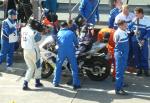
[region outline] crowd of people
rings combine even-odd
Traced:
[[[55,36],[56,40],[57,50],[57,56],[55,69],[54,74],[53,85],[58,88],[61,80],[62,65],[66,57],[71,65],[71,71],[73,79],[72,84],[74,89],[81,88],[78,72],[78,67],[77,60],[75,54],[75,49],[78,45],[78,37],[76,33],[80,33],[80,28],[90,23],[94,25],[99,22],[99,8],[100,0],[81,0],[79,8],[79,13],[78,17],[74,20],[68,22],[62,22],[59,26],[58,18],[56,12],[57,1],[52,3],[52,0],[47,0],[43,3],[42,0],[39,0],[39,5],[44,8],[43,12],[43,16],[41,22],[38,22],[38,17],[32,11],[32,6],[34,7],[30,1],[31,0],[7,0],[8,2],[7,8],[6,19],[2,21],[1,37],[1,41],[0,64],[6,58],[6,69],[12,71],[13,57],[14,48],[15,44],[18,40],[19,35],[17,31],[16,20],[18,14],[18,19],[21,19],[22,22],[26,22],[26,26],[21,28],[21,46],[23,49],[24,55],[24,59],[28,68],[25,77],[23,86],[23,90],[29,90],[28,83],[32,77],[35,77],[35,87],[41,87],[44,85],[40,82],[41,76],[41,67],[40,54],[39,41],[41,42],[43,35],[48,33]],[[113,79],[116,83],[115,88],[115,94],[125,95],[129,94],[122,88],[126,85],[124,81],[124,73],[127,68],[133,66],[137,69],[137,76],[142,76],[143,72],[145,76],[149,76],[148,72],[150,67],[150,62],[149,64],[148,58],[150,55],[150,23],[146,21],[150,21],[150,18],[145,16],[143,9],[139,7],[135,8],[134,13],[129,12],[129,7],[127,4],[123,4],[123,0],[113,0],[114,5],[110,13],[108,23],[108,28],[101,29],[97,35],[98,41],[102,42],[107,39],[107,46],[108,54],[110,58],[109,63],[115,67],[112,74]],[[16,6],[9,6],[9,1],[14,1],[13,5],[20,4],[20,7],[17,14],[16,10]],[[25,12],[19,12],[20,8]],[[31,18],[32,13],[35,18]],[[54,3],[56,5],[51,5]],[[23,13],[25,14],[23,18]],[[76,31],[79,30],[79,32]]]

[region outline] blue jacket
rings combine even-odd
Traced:
[[[109,16],[108,25],[109,28],[114,28],[115,17],[122,11],[118,8],[113,8],[110,12]]]
[[[57,40],[57,45],[59,46],[58,50],[60,50],[69,51],[67,50],[72,51],[73,50],[74,52],[75,46],[79,45],[78,44],[78,41],[76,36],[75,33],[67,28],[62,28],[64,29],[60,29],[59,33],[58,31]]]
[[[138,40],[147,40],[148,36],[150,39],[150,23],[148,22],[150,19],[149,17],[145,17],[145,15],[143,18],[139,20],[139,33],[140,33],[138,38],[140,39]],[[129,29],[130,31],[131,29],[131,31],[136,29],[137,23],[136,22],[132,22],[131,24],[130,22]],[[136,41],[137,40],[135,34],[132,39],[134,41]]]
[[[98,2],[98,0],[91,0],[93,1],[87,0],[82,0],[80,6],[79,7],[79,11],[82,16],[86,19],[88,19],[88,18],[90,19],[86,22],[94,24],[96,23],[96,20],[99,21],[99,13],[98,6],[96,10],[90,18],[89,18],[90,13],[91,14]]]
[[[1,39],[8,41],[8,38],[7,37],[9,37],[9,35],[15,32],[16,30],[16,28],[14,27],[10,28],[8,23],[5,21],[9,20],[13,25],[15,22],[16,21],[9,19],[5,19],[2,24],[2,31],[4,35],[5,35],[4,37],[3,34]],[[5,36],[7,36],[6,38]]]

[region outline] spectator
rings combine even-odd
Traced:
[[[111,0],[109,1],[114,1],[114,3],[115,7],[111,9],[109,16],[108,25],[109,28],[114,28],[114,24],[116,16],[121,12],[121,10],[122,4],[123,4],[121,0]]]
[[[99,22],[99,13],[98,6],[100,1],[98,0],[82,0],[80,6],[79,7],[79,11],[80,13],[88,24],[89,23],[96,24],[94,23]],[[93,13],[91,16],[92,11]],[[96,7],[96,9],[94,8]],[[94,10],[95,9],[95,12]]]
[[[117,15],[115,19],[115,23],[114,26],[115,24],[114,28],[116,29],[117,28],[117,24],[118,20],[124,20],[127,24],[128,26],[130,24],[132,20],[135,16],[134,13],[130,12],[129,13],[129,9],[128,5],[124,4],[126,5],[122,5],[122,12]],[[129,38],[129,54],[128,58],[129,56],[128,61],[128,69],[129,69],[134,66],[133,63],[133,51],[132,44],[131,39],[132,41],[132,35],[129,34],[128,36]]]
[[[124,72],[127,65],[128,53],[129,49],[128,36],[126,32],[127,26],[126,22],[122,20],[118,20],[117,26],[118,24],[118,28],[115,32],[114,37],[115,46],[114,53],[116,64],[116,83],[115,88],[116,94],[123,95],[127,95],[127,92],[123,90],[124,80]]]
[[[61,73],[62,69],[62,65],[66,57],[67,59],[71,65],[72,74],[73,78],[73,89],[77,89],[81,87],[80,84],[78,73],[78,69],[77,62],[75,55],[75,46],[79,45],[78,44],[78,41],[76,36],[75,33],[68,29],[68,27],[67,22],[62,22],[61,24],[61,28],[57,35],[57,39],[58,51],[57,57],[55,70],[54,72],[54,76],[53,83],[55,87],[58,87],[60,82]]]
[[[41,40],[41,37],[39,32],[37,31],[39,24],[36,20],[32,19],[30,20],[29,21],[29,25],[26,25],[28,26],[22,28],[21,31],[21,45],[24,51],[24,59],[28,68],[27,72],[26,73],[24,82],[23,86],[23,90],[29,90],[30,88],[28,87],[28,83],[33,76],[35,77],[35,87],[41,87],[44,85],[40,82],[41,74],[41,69],[40,56],[40,52],[39,47],[37,42]]]
[[[17,30],[16,27],[16,23],[15,21],[17,17],[17,14],[15,10],[11,9],[8,11],[8,15],[7,19],[6,19],[3,21],[2,22],[1,42],[1,47],[0,60],[0,64],[2,63],[5,57],[6,57],[6,59],[7,65],[6,63],[7,68],[5,69],[12,71],[13,58],[14,50],[15,42],[19,41],[18,40]]]
[[[141,70],[145,70],[144,71],[145,76],[149,76],[148,69],[149,68],[148,65],[148,53],[149,55],[148,48],[148,39],[150,36],[150,23],[147,21],[150,21],[150,18],[145,16],[144,17],[144,12],[142,8],[137,7],[137,9],[136,7],[134,11],[135,13],[136,18],[135,16],[135,18],[129,27],[131,31],[136,31],[135,34],[137,34],[133,36],[132,40],[133,54],[135,63],[134,63],[137,69],[138,69],[137,74],[137,76],[141,76],[143,71]]]
[[[122,5],[122,12],[117,15],[115,19],[115,21],[114,28],[117,29],[117,24],[118,20],[123,20],[129,25],[134,17],[135,17],[134,13],[129,12],[129,8],[128,5],[124,4],[126,5]]]

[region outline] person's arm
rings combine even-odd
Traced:
[[[109,28],[113,28],[114,26],[115,16],[114,18],[113,11],[111,10],[109,15],[108,26]]]
[[[117,23],[119,19],[119,16],[117,16],[115,17],[114,26],[115,31],[118,27]]]
[[[98,7],[96,9],[96,17],[98,23],[99,21],[99,4]]]
[[[73,31],[73,41],[75,46],[78,46],[79,43],[77,37],[75,33]]]
[[[14,32],[15,32],[16,29],[13,27],[14,28],[10,28],[7,22],[3,22],[2,24],[2,28],[3,32],[6,36],[8,36]]]
[[[119,40],[119,35],[116,31],[113,37],[114,42],[117,43]]]
[[[34,38],[35,42],[39,42],[41,39],[41,34],[38,32],[36,32]]]
[[[84,11],[86,7],[86,0],[82,0],[79,7],[79,11],[81,15],[85,18],[85,12]]]
[[[146,33],[143,38],[145,40],[148,38],[150,38],[150,23],[148,22],[146,29]]]

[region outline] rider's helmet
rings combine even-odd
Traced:
[[[31,16],[28,22],[29,26],[34,30],[36,30],[40,32],[42,32],[44,28],[42,24],[37,20],[32,17]]]

